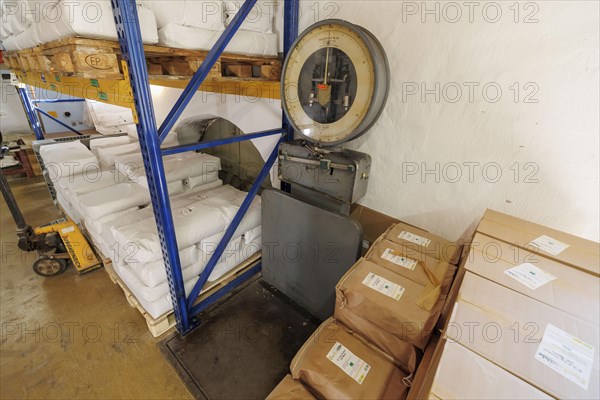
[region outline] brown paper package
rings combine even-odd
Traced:
[[[432,285],[422,285],[372,262],[361,259],[344,275],[336,287],[336,296],[340,301],[342,306],[347,308],[356,315],[367,320],[392,335],[420,349],[424,349],[434,328],[444,303],[446,295]],[[399,299],[392,298],[362,283],[370,272],[371,273],[403,287],[404,291]],[[370,339],[368,333],[358,331],[364,336]]]
[[[267,397],[266,400],[309,400],[316,399],[303,384],[298,381],[294,379],[288,374],[283,379]]]
[[[444,261],[457,266],[462,250],[462,244],[452,242],[415,227],[401,223],[397,223],[389,228],[383,236],[387,239],[402,246],[406,256],[414,258],[419,254],[423,254],[433,258],[439,261]],[[426,238],[431,241],[426,247],[403,239],[400,236],[402,232],[406,232]]]
[[[298,352],[291,363],[291,372],[292,376],[307,385],[318,398],[332,399],[405,399],[408,389],[403,379],[407,376],[387,358],[375,349],[354,336],[340,323],[331,318],[324,322],[307,341]],[[358,382],[327,357],[330,352],[338,343],[370,366],[362,383]]]
[[[388,269],[404,277],[414,281],[424,286],[440,284],[440,293],[447,294],[451,286],[456,267],[445,261],[440,261],[428,256],[424,254],[413,254],[411,257],[403,253],[403,246],[381,237],[372,245],[365,257],[365,259]],[[416,267],[412,270],[401,266],[382,257],[386,250],[391,251],[392,255],[403,256],[409,259],[413,259],[417,261]]]
[[[421,351],[410,344],[389,333],[367,320],[358,316],[347,307],[343,307],[339,298],[337,298],[334,314],[334,318],[343,324],[354,332],[358,333],[386,354],[392,357],[395,364],[401,369],[409,375],[415,372],[417,365],[417,361],[420,356]]]

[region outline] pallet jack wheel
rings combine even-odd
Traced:
[[[47,277],[54,276],[62,274],[65,270],[68,262],[64,259],[58,258],[51,258],[47,256],[42,256],[33,263],[33,271],[37,274],[41,276]]]

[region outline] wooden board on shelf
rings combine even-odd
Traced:
[[[149,330],[153,337],[157,338],[174,328],[176,323],[174,313],[172,310],[156,318],[154,318],[146,311],[133,293],[115,272],[111,260],[101,255],[104,264],[104,268],[112,282],[120,287],[123,291],[127,300],[131,307],[136,308],[145,319]],[[215,281],[207,283],[195,303],[196,304],[205,299],[260,262],[261,256],[261,252],[259,251],[238,265],[222,277]]]
[[[5,52],[4,57],[9,68],[16,71],[37,72],[92,79],[123,79],[119,42],[113,41],[72,37],[47,43],[29,49]],[[224,53],[219,58],[207,76],[207,81],[217,81],[242,77],[249,80],[266,81],[279,81],[282,63],[279,57],[265,56],[252,56]],[[207,55],[207,51],[181,49],[145,44],[144,48],[148,70],[153,75],[189,78],[196,72]],[[244,75],[239,74],[243,69]]]

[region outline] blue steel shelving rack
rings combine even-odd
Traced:
[[[246,0],[236,15],[212,48],[160,127],[157,127],[151,95],[144,51],[135,0],[111,0],[122,56],[127,65],[134,103],[138,118],[137,129],[155,218],[161,243],[178,332],[185,334],[189,333],[197,324],[194,317],[236,286],[251,277],[260,270],[260,264],[250,269],[204,300],[195,305],[199,294],[231,238],[256,195],[262,183],[276,160],[278,143],[290,139],[292,132],[284,116],[281,128],[223,139],[162,149],[161,144],[198,89],[209,72],[255,4],[257,0]],[[270,155],[212,256],[188,297],[186,297],[183,278],[162,157],[171,154],[202,149],[272,135],[280,135],[280,139]],[[284,0],[284,56],[290,48],[298,33],[299,0]],[[34,110],[26,110],[28,114]]]
[[[160,149],[162,143],[248,14],[257,0],[246,0],[236,15],[209,52],[200,67],[195,73],[161,126],[157,127],[135,0],[111,0],[112,7],[122,56],[126,63],[137,117],[137,130],[156,223],[164,259],[177,328],[181,334],[188,334],[197,324],[194,317],[234,288],[258,272],[261,267],[260,263],[251,268],[210,296],[195,304],[202,289],[256,195],[276,159],[278,144],[293,137],[293,131],[282,113],[282,128],[222,139]],[[216,249],[189,295],[186,295],[162,157],[168,155],[199,150],[274,135],[281,135],[278,141]],[[81,99],[36,100],[29,97],[28,86],[17,88],[36,139],[44,140],[44,133],[41,124],[40,113],[78,135],[82,134],[36,106],[41,103],[85,101]],[[299,0],[284,0],[284,57],[290,49],[298,34]]]

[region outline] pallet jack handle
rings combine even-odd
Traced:
[[[17,226],[18,231],[25,231],[29,228],[22,213],[11,190],[9,185],[4,174],[0,171],[0,190]]]

